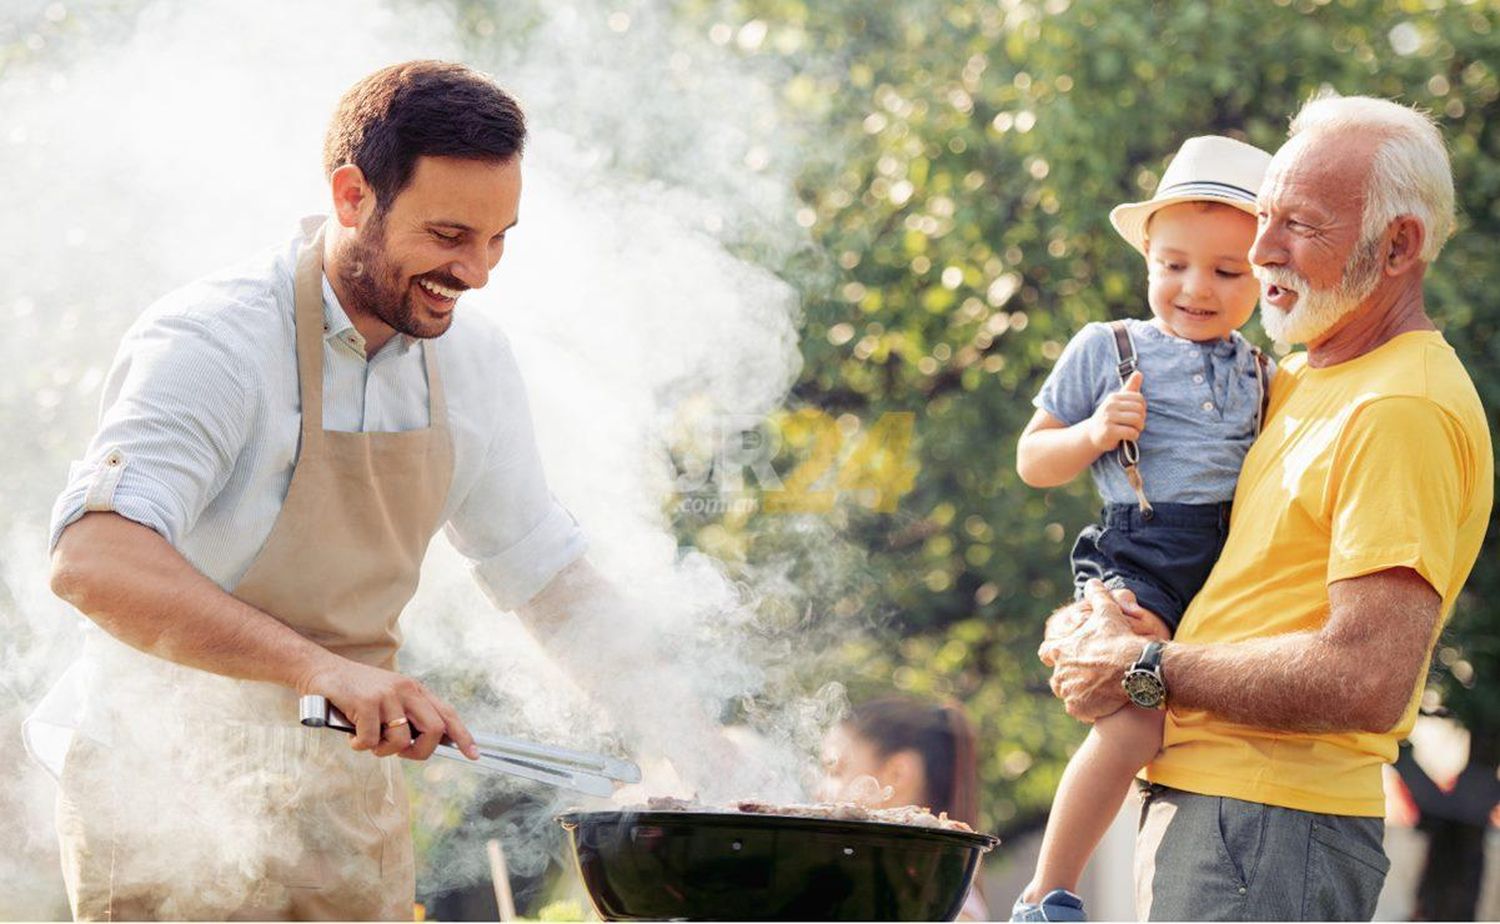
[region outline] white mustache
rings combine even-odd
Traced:
[[[1305,292],[1311,290],[1311,285],[1306,279],[1293,271],[1278,267],[1257,267],[1252,270],[1256,279],[1264,285],[1274,285],[1296,292]]]

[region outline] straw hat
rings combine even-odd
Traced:
[[[1112,225],[1133,247],[1144,255],[1147,223],[1151,215],[1164,207],[1181,202],[1202,201],[1223,202],[1255,216],[1257,194],[1272,155],[1250,145],[1224,136],[1200,136],[1186,140],[1172,160],[1150,201],[1120,204],[1109,213]]]

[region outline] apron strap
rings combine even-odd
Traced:
[[[296,349],[301,407],[301,434],[303,448],[320,442],[323,431],[323,342],[324,329],[321,267],[325,225],[320,225],[299,250],[294,281]]]
[[[1126,478],[1137,498],[1139,508],[1143,517],[1149,521],[1155,513],[1145,493],[1142,478],[1139,471],[1140,452],[1137,442],[1133,440],[1122,440],[1114,451],[1115,459],[1124,471]],[[1138,358],[1125,321],[1116,319],[1109,324],[1116,348],[1118,376],[1122,387],[1138,368]]]

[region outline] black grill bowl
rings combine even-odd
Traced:
[[[885,823],[737,813],[662,811],[570,812],[559,817],[571,840],[579,871],[597,913],[606,920],[683,920],[928,921],[953,920],[960,911],[982,854],[999,843],[990,835]]]

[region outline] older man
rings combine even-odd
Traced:
[[[1096,585],[1088,601],[1097,616],[1079,627],[1076,609],[1056,616],[1041,656],[1055,667],[1053,685],[1073,715],[1090,721],[1127,703],[1169,708],[1163,753],[1148,767],[1137,856],[1137,911],[1150,920],[1346,919],[1371,917],[1389,864],[1382,850],[1384,804],[1381,771],[1412,727],[1432,646],[1479,552],[1493,500],[1493,452],[1483,409],[1466,371],[1425,312],[1422,281],[1453,225],[1452,179],[1443,141],[1428,118],[1387,101],[1358,97],[1316,99],[1303,108],[1269,170],[1259,201],[1259,231],[1250,256],[1263,289],[1262,324],[1277,341],[1306,344],[1307,352],[1289,357],[1278,377],[1266,429],[1244,462],[1226,549],[1172,642],[1147,644],[1130,632],[1117,602]]]

